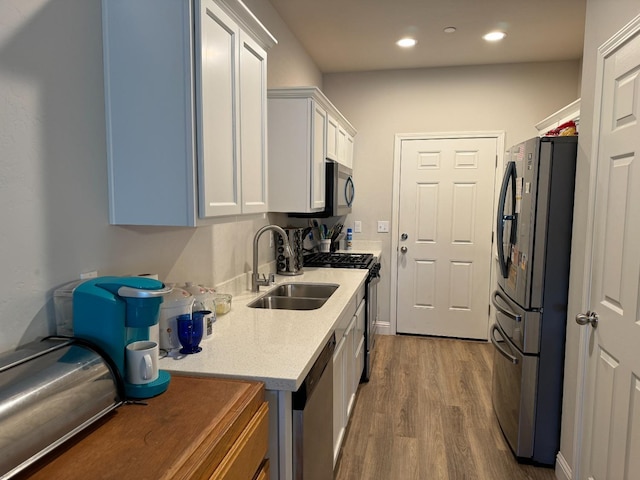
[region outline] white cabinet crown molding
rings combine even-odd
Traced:
[[[358,132],[355,128],[340,112],[318,87],[314,86],[299,86],[295,87],[273,88],[267,91],[268,98],[311,98],[324,108],[328,113],[335,118],[338,122],[351,136],[355,136]]]
[[[556,125],[559,122],[566,119],[579,120],[580,114],[580,105],[581,99],[579,98],[540,121],[535,126],[538,131],[545,132]]]
[[[238,0],[215,0],[218,5],[235,21],[240,24],[241,28],[251,35],[260,45],[263,49],[269,49],[278,43],[276,39],[242,1]]]

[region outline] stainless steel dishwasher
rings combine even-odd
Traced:
[[[325,480],[333,478],[333,363],[332,359],[336,344],[335,334],[332,334],[301,386],[292,396],[293,412],[293,479],[298,480]]]

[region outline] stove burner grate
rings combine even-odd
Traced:
[[[322,267],[345,268],[369,268],[373,260],[373,254],[341,253],[316,253],[304,257],[304,265],[310,267]]]

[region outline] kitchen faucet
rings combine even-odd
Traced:
[[[270,281],[263,274],[262,279],[258,271],[258,244],[260,236],[267,230],[272,230],[280,234],[283,239],[283,246],[284,248],[283,255],[287,258],[293,257],[293,252],[289,243],[286,232],[280,227],[276,225],[266,225],[258,230],[254,236],[253,245],[253,261],[252,284],[252,292],[258,292],[260,286],[269,285]]]

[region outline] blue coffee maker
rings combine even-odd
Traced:
[[[126,379],[125,346],[134,341],[149,340],[150,328],[158,323],[163,296],[171,291],[171,287],[167,287],[160,281],[144,277],[122,277],[110,276],[90,279],[80,284],[73,292],[73,327],[75,336],[92,342],[98,346],[111,358],[124,382],[126,397],[134,399],[150,398],[166,391],[170,381],[170,374],[160,369],[158,378],[150,383],[140,385],[128,383]]]

